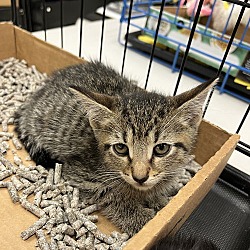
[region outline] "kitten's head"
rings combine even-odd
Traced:
[[[103,155],[107,172],[113,178],[122,178],[133,187],[140,190],[147,190],[159,183],[171,180],[177,173],[190,159],[190,152],[195,143],[197,132],[202,116],[202,107],[209,91],[218,81],[213,79],[175,97],[168,96],[168,97],[154,93],[142,91],[123,96],[110,96],[102,94],[90,92],[85,90],[71,88],[71,90],[82,102],[91,126],[98,142],[100,151]]]

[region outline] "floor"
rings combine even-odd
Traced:
[[[229,95],[225,94],[220,94],[216,89],[206,114],[205,119],[215,124],[231,133],[235,133],[238,126],[247,108],[248,104]],[[118,18],[106,19],[104,30],[104,37],[102,58],[102,62],[110,65],[119,71],[121,71],[122,60],[123,56],[124,46],[118,42],[118,34],[120,24]],[[178,73],[173,73],[169,67],[163,61],[155,59],[152,64],[151,73],[149,78],[148,89],[153,89],[166,94],[172,94],[177,80]],[[82,52],[81,56],[88,60],[93,59],[99,59],[102,21],[91,21],[83,20],[83,31]],[[125,62],[124,74],[130,78],[136,80],[140,86],[144,86],[149,63],[149,56],[133,49],[128,49]],[[64,49],[76,55],[79,55],[79,49],[80,37],[79,33],[80,21],[79,19],[75,25],[64,27],[63,31],[64,43]],[[243,155],[235,151],[229,161],[229,163],[250,175],[250,158]],[[61,32],[59,28],[55,28],[47,31],[47,41],[57,46],[61,46]],[[178,93],[197,85],[199,82],[183,74]],[[249,115],[240,132],[241,140],[250,145],[250,135],[249,131],[250,125],[250,118]],[[38,37],[44,39],[44,32],[41,31],[32,33]],[[126,25],[122,25],[122,38],[125,33]],[[145,20],[137,20],[141,26],[145,24]],[[133,26],[130,31],[134,31]]]

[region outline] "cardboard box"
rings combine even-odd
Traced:
[[[227,35],[224,36],[225,41],[218,40],[222,37],[221,33],[212,29],[212,24],[210,21],[210,27],[206,27],[207,17],[201,17],[196,27],[196,29],[191,46],[192,49],[189,52],[189,56],[201,64],[210,66],[216,69],[218,69],[225,52],[227,45],[227,41],[229,41],[232,31],[228,31]],[[188,41],[193,22],[190,22],[190,18],[186,14],[186,7],[180,7],[177,13],[177,7],[165,7],[162,16],[159,32],[158,42],[176,51],[183,53],[186,49],[186,45]],[[234,66],[241,66],[247,56],[248,50],[234,45],[232,45],[226,60],[232,67],[224,63],[223,70],[225,73],[230,68],[230,75],[235,77],[239,70]],[[154,32],[156,29],[160,8],[152,6],[150,10],[145,27],[146,29],[145,34],[154,37]],[[244,31],[245,27],[241,24],[238,29],[233,43],[240,44],[240,39]],[[243,44],[250,47],[250,32],[249,30],[245,33]],[[189,28],[184,28],[183,26],[187,27]]]
[[[10,7],[11,5],[11,0],[1,0],[0,3],[0,8],[1,6],[4,7]]]
[[[225,166],[239,139],[239,135],[232,135],[221,129],[203,120],[199,129],[199,135],[197,145],[195,151],[196,159],[203,167],[186,186],[182,188],[176,196],[171,200],[167,206],[157,213],[157,215],[142,228],[128,243],[124,250],[136,250],[148,249],[153,245],[155,241],[163,237],[168,234],[174,234],[180,227],[209,191]],[[83,62],[83,60],[36,38],[25,31],[8,23],[0,23],[0,60],[11,57],[15,57],[21,59],[25,59],[30,65],[33,64],[42,72],[50,73],[55,70],[69,65]],[[34,236],[26,241],[21,240],[20,233],[32,224],[38,219],[33,215],[26,211],[18,204],[13,204],[6,189],[1,187],[0,192],[0,216],[1,220],[0,227],[0,237],[1,249],[7,250],[12,249],[26,249],[24,250],[33,249],[36,240]],[[101,216],[98,224],[99,228],[105,232],[110,232],[115,229],[114,225]],[[17,153],[24,159],[27,156],[27,152],[23,150]],[[12,162],[11,152],[6,157]],[[24,164],[29,164],[24,160]]]

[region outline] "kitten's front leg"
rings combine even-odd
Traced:
[[[155,200],[151,200],[149,205],[147,206],[150,208],[156,211],[157,212],[167,205],[172,198],[174,197],[170,196],[169,196],[165,195],[167,196],[162,196],[158,199],[156,198]]]
[[[124,232],[128,233],[131,237],[132,236],[136,233],[151,219],[155,216],[155,211],[156,210],[145,207],[137,201],[136,200],[126,199],[123,197],[125,199],[117,199],[110,202],[104,207],[103,208],[103,213],[117,226]]]
[[[91,199],[93,195],[94,196],[95,191],[100,185],[100,183],[91,181],[93,178],[90,171],[86,168],[84,168],[83,164],[80,162],[72,161],[69,163],[65,162],[63,165],[62,171],[62,175],[69,185],[79,188],[81,190],[81,194],[82,198],[86,198],[88,197],[84,197],[84,193],[91,195]]]

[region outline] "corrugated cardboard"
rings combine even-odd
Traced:
[[[36,65],[37,69],[42,72],[50,73],[55,70],[66,66],[83,62],[83,60],[65,51],[63,51],[57,47],[49,44],[31,35],[27,32],[19,28],[14,26],[10,23],[1,23],[0,28],[1,39],[0,40],[0,60],[6,58],[10,57],[14,57],[20,59],[25,59],[29,65]]]
[[[0,3],[0,7],[3,6],[4,7],[11,6],[11,0],[1,0]]]
[[[195,150],[196,160],[204,166],[187,185],[181,189],[179,193],[171,200],[167,206],[157,213],[155,217],[144,226],[142,230],[131,239],[124,250],[135,250],[150,249],[156,240],[161,238],[168,234],[174,234],[204,197],[210,189],[220,174],[234,149],[239,139],[239,135],[232,135],[221,129],[203,120],[199,130],[199,135],[197,145]],[[50,73],[56,69],[81,62],[83,62],[83,60],[38,39],[9,23],[0,23],[0,60],[13,56],[14,57],[27,60],[29,65],[34,64],[40,71]],[[14,249],[24,250],[34,249],[35,240],[34,236],[24,242],[20,237],[20,233],[32,224],[37,219],[33,215],[26,211],[18,204],[12,203],[6,189],[0,188],[0,216],[1,220],[0,227],[0,248],[5,250]],[[99,228],[105,232],[111,232],[115,227],[108,221],[104,217],[100,217]],[[27,155],[27,152],[23,150],[17,153],[24,159]],[[8,159],[13,161],[11,154],[8,154]],[[27,166],[31,163],[26,162]]]

